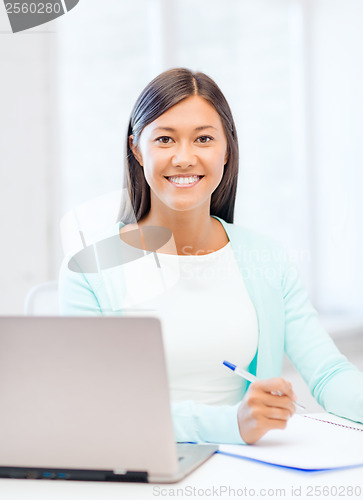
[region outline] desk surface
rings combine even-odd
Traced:
[[[109,500],[131,499],[144,500],[158,498],[247,498],[260,497],[293,499],[295,497],[302,499],[313,499],[319,497],[326,499],[346,498],[353,499],[363,498],[363,467],[328,472],[310,473],[295,471],[216,454],[202,466],[182,481],[173,485],[147,484],[82,482],[41,480],[20,480],[4,479],[0,480],[0,499],[9,500]]]

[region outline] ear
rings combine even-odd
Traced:
[[[134,144],[133,140],[134,136],[130,134],[129,139],[129,145],[134,155],[134,156],[140,165],[143,166],[142,156],[137,145],[135,144]]]

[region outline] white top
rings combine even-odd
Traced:
[[[246,382],[223,365],[224,359],[247,369],[256,352],[258,339],[258,327],[255,309],[250,299],[229,242],[223,248],[205,255],[176,255],[157,253],[157,260],[154,254],[150,254],[125,266],[127,296],[123,300],[123,307],[132,309],[129,314],[158,316],[162,322],[171,397],[173,401],[193,399],[195,402],[215,405],[234,404],[241,400]]]

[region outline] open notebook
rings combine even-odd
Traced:
[[[285,430],[271,430],[254,445],[224,445],[220,446],[219,452],[233,457],[258,461],[266,464],[307,471],[318,471],[333,470],[350,467],[363,466],[363,425],[355,422],[328,414],[313,414],[301,415],[295,414],[289,421]]]

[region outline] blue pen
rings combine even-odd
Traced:
[[[246,380],[252,382],[259,380],[257,377],[243,369],[242,369],[231,363],[227,361],[223,361],[223,364],[227,367]],[[306,410],[306,408],[300,404],[294,401],[294,404],[299,408],[303,410]],[[274,394],[282,396],[284,394],[279,391],[275,392],[277,393],[272,393]]]

